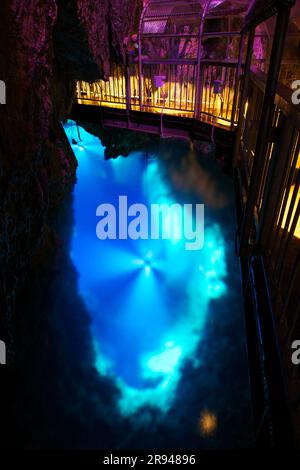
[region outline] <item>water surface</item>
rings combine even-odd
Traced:
[[[208,157],[201,157],[188,143],[177,140],[163,141],[155,152],[143,151],[109,160],[104,160],[104,149],[99,139],[80,128],[80,141],[74,124],[69,120],[65,128],[72,145],[79,164],[74,195],[74,226],[71,247],[71,257],[78,273],[79,292],[90,315],[96,367],[100,375],[112,378],[120,391],[118,407],[121,414],[129,416],[147,407],[155,409],[162,415],[172,412],[172,407],[177,406],[185,383],[192,377],[199,377],[190,384],[196,394],[207,396],[207,400],[199,399],[197,415],[193,417],[195,430],[206,421],[200,414],[210,409],[216,418],[220,404],[225,405],[221,397],[224,377],[234,377],[233,394],[247,396],[247,366],[244,339],[238,266],[233,250],[234,226],[233,196],[231,183]],[[205,204],[205,236],[203,249],[195,251],[186,251],[185,240],[178,240],[174,233],[169,239],[149,240],[142,239],[134,240],[129,239],[99,240],[96,235],[97,218],[96,210],[100,203],[111,203],[118,209],[119,195],[128,197],[128,204],[142,203],[149,207],[151,203]],[[235,323],[236,332],[230,331],[230,323]],[[214,357],[214,362],[207,364],[207,356]],[[227,404],[234,416],[234,404]],[[162,224],[162,232],[169,228]],[[238,345],[234,338],[235,334],[239,338]],[[234,362],[240,360],[238,367]]]

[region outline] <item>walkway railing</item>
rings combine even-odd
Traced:
[[[175,60],[165,60],[158,64],[150,61],[144,61],[142,65],[142,99],[140,100],[139,92],[140,86],[139,82],[138,65],[132,63],[126,67],[118,66],[112,66],[111,75],[107,81],[101,80],[94,83],[89,83],[81,81],[77,83],[76,92],[76,99],[79,104],[85,104],[139,111],[170,114],[192,118],[196,117],[195,111],[197,64],[196,60],[187,60],[183,63]],[[219,61],[203,60],[200,67],[201,103],[200,119],[215,124],[234,127],[237,123],[239,108],[235,105],[239,102],[240,88],[240,77],[238,77],[238,63],[231,61]]]
[[[277,317],[280,335],[286,346],[290,347],[291,341],[300,337],[300,177],[300,109],[291,103],[291,97],[292,91],[284,86],[278,86],[272,113],[272,127],[269,134],[267,145],[267,150],[260,164],[261,171],[258,173],[253,170],[256,160],[259,143],[258,133],[263,121],[262,110],[265,91],[265,75],[257,71],[256,74],[251,73],[247,96],[240,123],[241,132],[239,170],[240,189],[244,197],[246,219],[243,225],[249,228],[241,232],[240,250],[242,254],[262,254],[268,274],[272,305]],[[247,212],[250,188],[255,188],[255,202],[251,211]]]

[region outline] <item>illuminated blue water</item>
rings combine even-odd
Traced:
[[[99,140],[80,127],[81,140],[77,145],[72,139],[78,139],[75,125],[70,121],[64,126],[78,161],[77,181],[74,192],[74,214],[75,222],[71,246],[71,256],[79,277],[79,292],[91,317],[95,356],[95,364],[100,374],[114,378],[121,392],[119,406],[123,414],[130,414],[145,405],[151,405],[165,411],[171,407],[186,360],[191,360],[195,369],[201,365],[201,359],[196,353],[199,344],[202,340],[204,324],[209,320],[211,302],[226,295],[227,273],[224,236],[220,226],[210,215],[211,207],[220,207],[224,201],[221,196],[210,198],[211,182],[206,180],[197,164],[195,155],[192,151],[184,158],[190,163],[183,181],[181,172],[171,169],[167,159],[160,155],[148,158],[145,152],[132,153],[129,157],[105,161],[104,149]],[[205,238],[203,250],[189,251],[185,249],[185,241],[174,238],[169,240],[99,240],[96,235],[96,227],[99,219],[96,215],[96,208],[103,203],[112,203],[118,209],[118,198],[123,195],[128,196],[128,205],[135,203],[169,203],[205,203]]]

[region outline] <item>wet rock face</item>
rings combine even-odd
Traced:
[[[123,39],[130,33],[141,1],[135,0],[1,0],[0,5],[1,26],[0,31],[0,80],[5,81],[7,93],[6,105],[0,105],[0,339],[7,341],[9,356],[14,332],[12,328],[15,312],[15,303],[20,283],[36,253],[50,246],[55,250],[57,238],[50,227],[49,221],[52,213],[62,202],[75,177],[76,161],[59,127],[59,121],[67,117],[72,103],[74,80],[80,78],[84,80],[96,79],[108,74],[112,57],[121,61],[124,57]]]
[[[64,62],[64,66],[68,66],[68,71],[72,78],[92,81],[109,76],[111,60],[124,62],[126,45],[124,41],[132,31],[142,8],[142,0],[66,0],[58,3],[58,20],[54,32],[56,53]]]
[[[91,81],[103,76],[109,73],[109,59],[108,29],[107,22],[108,2],[105,0],[100,0],[96,2],[88,1],[66,0],[62,2],[58,2],[58,18],[54,30],[54,44],[55,54],[59,63],[63,65],[65,71],[67,70],[68,76],[72,79],[84,79]]]
[[[111,0],[109,12],[109,24],[111,24],[111,35],[113,51],[114,51],[116,55],[124,61],[125,59],[125,53],[127,45],[126,40],[130,32],[137,29],[137,21],[140,17],[142,10],[142,0],[135,1],[129,0]],[[124,31],[124,25],[128,25],[126,29]]]

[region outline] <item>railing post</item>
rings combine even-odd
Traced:
[[[249,33],[248,40],[247,53],[243,78],[243,83],[242,92],[240,100],[240,112],[237,131],[236,133],[234,155],[233,164],[235,167],[239,158],[240,146],[240,142],[242,133],[243,119],[243,111],[245,107],[248,96],[249,81],[250,75],[252,57],[255,34],[255,29],[256,28],[252,27]]]
[[[142,98],[143,92],[143,82],[142,67],[142,63],[141,54],[139,51],[139,60],[138,64],[139,78],[139,101],[140,111],[142,111],[143,103],[143,96]],[[139,38],[139,50],[141,47],[141,41]]]
[[[139,82],[139,101],[140,111],[142,111],[143,105],[143,80],[142,59],[142,35],[143,23],[146,12],[148,7],[149,1],[150,0],[145,0],[143,10],[140,18],[138,32],[138,60]]]
[[[245,37],[243,33],[242,34],[240,40],[239,54],[238,59],[238,66],[236,71],[235,86],[234,96],[232,110],[231,123],[232,129],[234,128],[235,120],[235,116],[237,108],[238,99],[238,95],[242,68],[243,53],[244,49]]]
[[[129,55],[130,54],[126,53],[125,73],[126,95],[126,106],[127,120],[127,124],[129,124],[129,120],[131,108],[131,92],[130,73],[129,59]]]
[[[202,15],[200,15],[200,19],[198,39],[197,61],[196,68],[197,66],[196,73],[196,84],[195,103],[194,118],[196,119],[200,117],[202,106],[202,99],[203,81],[201,72],[202,66],[201,56],[202,48],[202,38],[204,29],[204,25],[206,16],[211,1],[209,0],[205,4]]]
[[[242,225],[240,255],[248,255],[250,233],[253,222],[254,209],[256,205],[258,192],[261,184],[261,178],[265,162],[267,152],[267,148],[271,132],[275,98],[282,57],[286,34],[288,28],[290,13],[290,8],[286,7],[279,10],[277,14],[276,27],[274,36],[270,63],[267,80],[264,99],[256,145],[254,160],[244,219]]]
[[[298,253],[294,265],[292,273],[289,279],[289,286],[285,294],[284,302],[281,310],[279,319],[279,323],[281,323],[286,319],[286,315],[289,304],[290,301],[296,286],[297,279],[299,279],[300,267],[300,250],[299,248]],[[300,306],[300,301],[299,304]]]
[[[282,193],[287,172],[290,164],[289,153],[289,146],[287,146],[287,142],[291,142],[294,130],[292,123],[289,119],[286,119],[283,124],[283,128],[278,143],[277,148],[270,163],[270,166],[265,187],[265,192],[261,212],[257,244],[264,249],[264,253],[270,240],[270,233],[276,226],[276,210]]]

